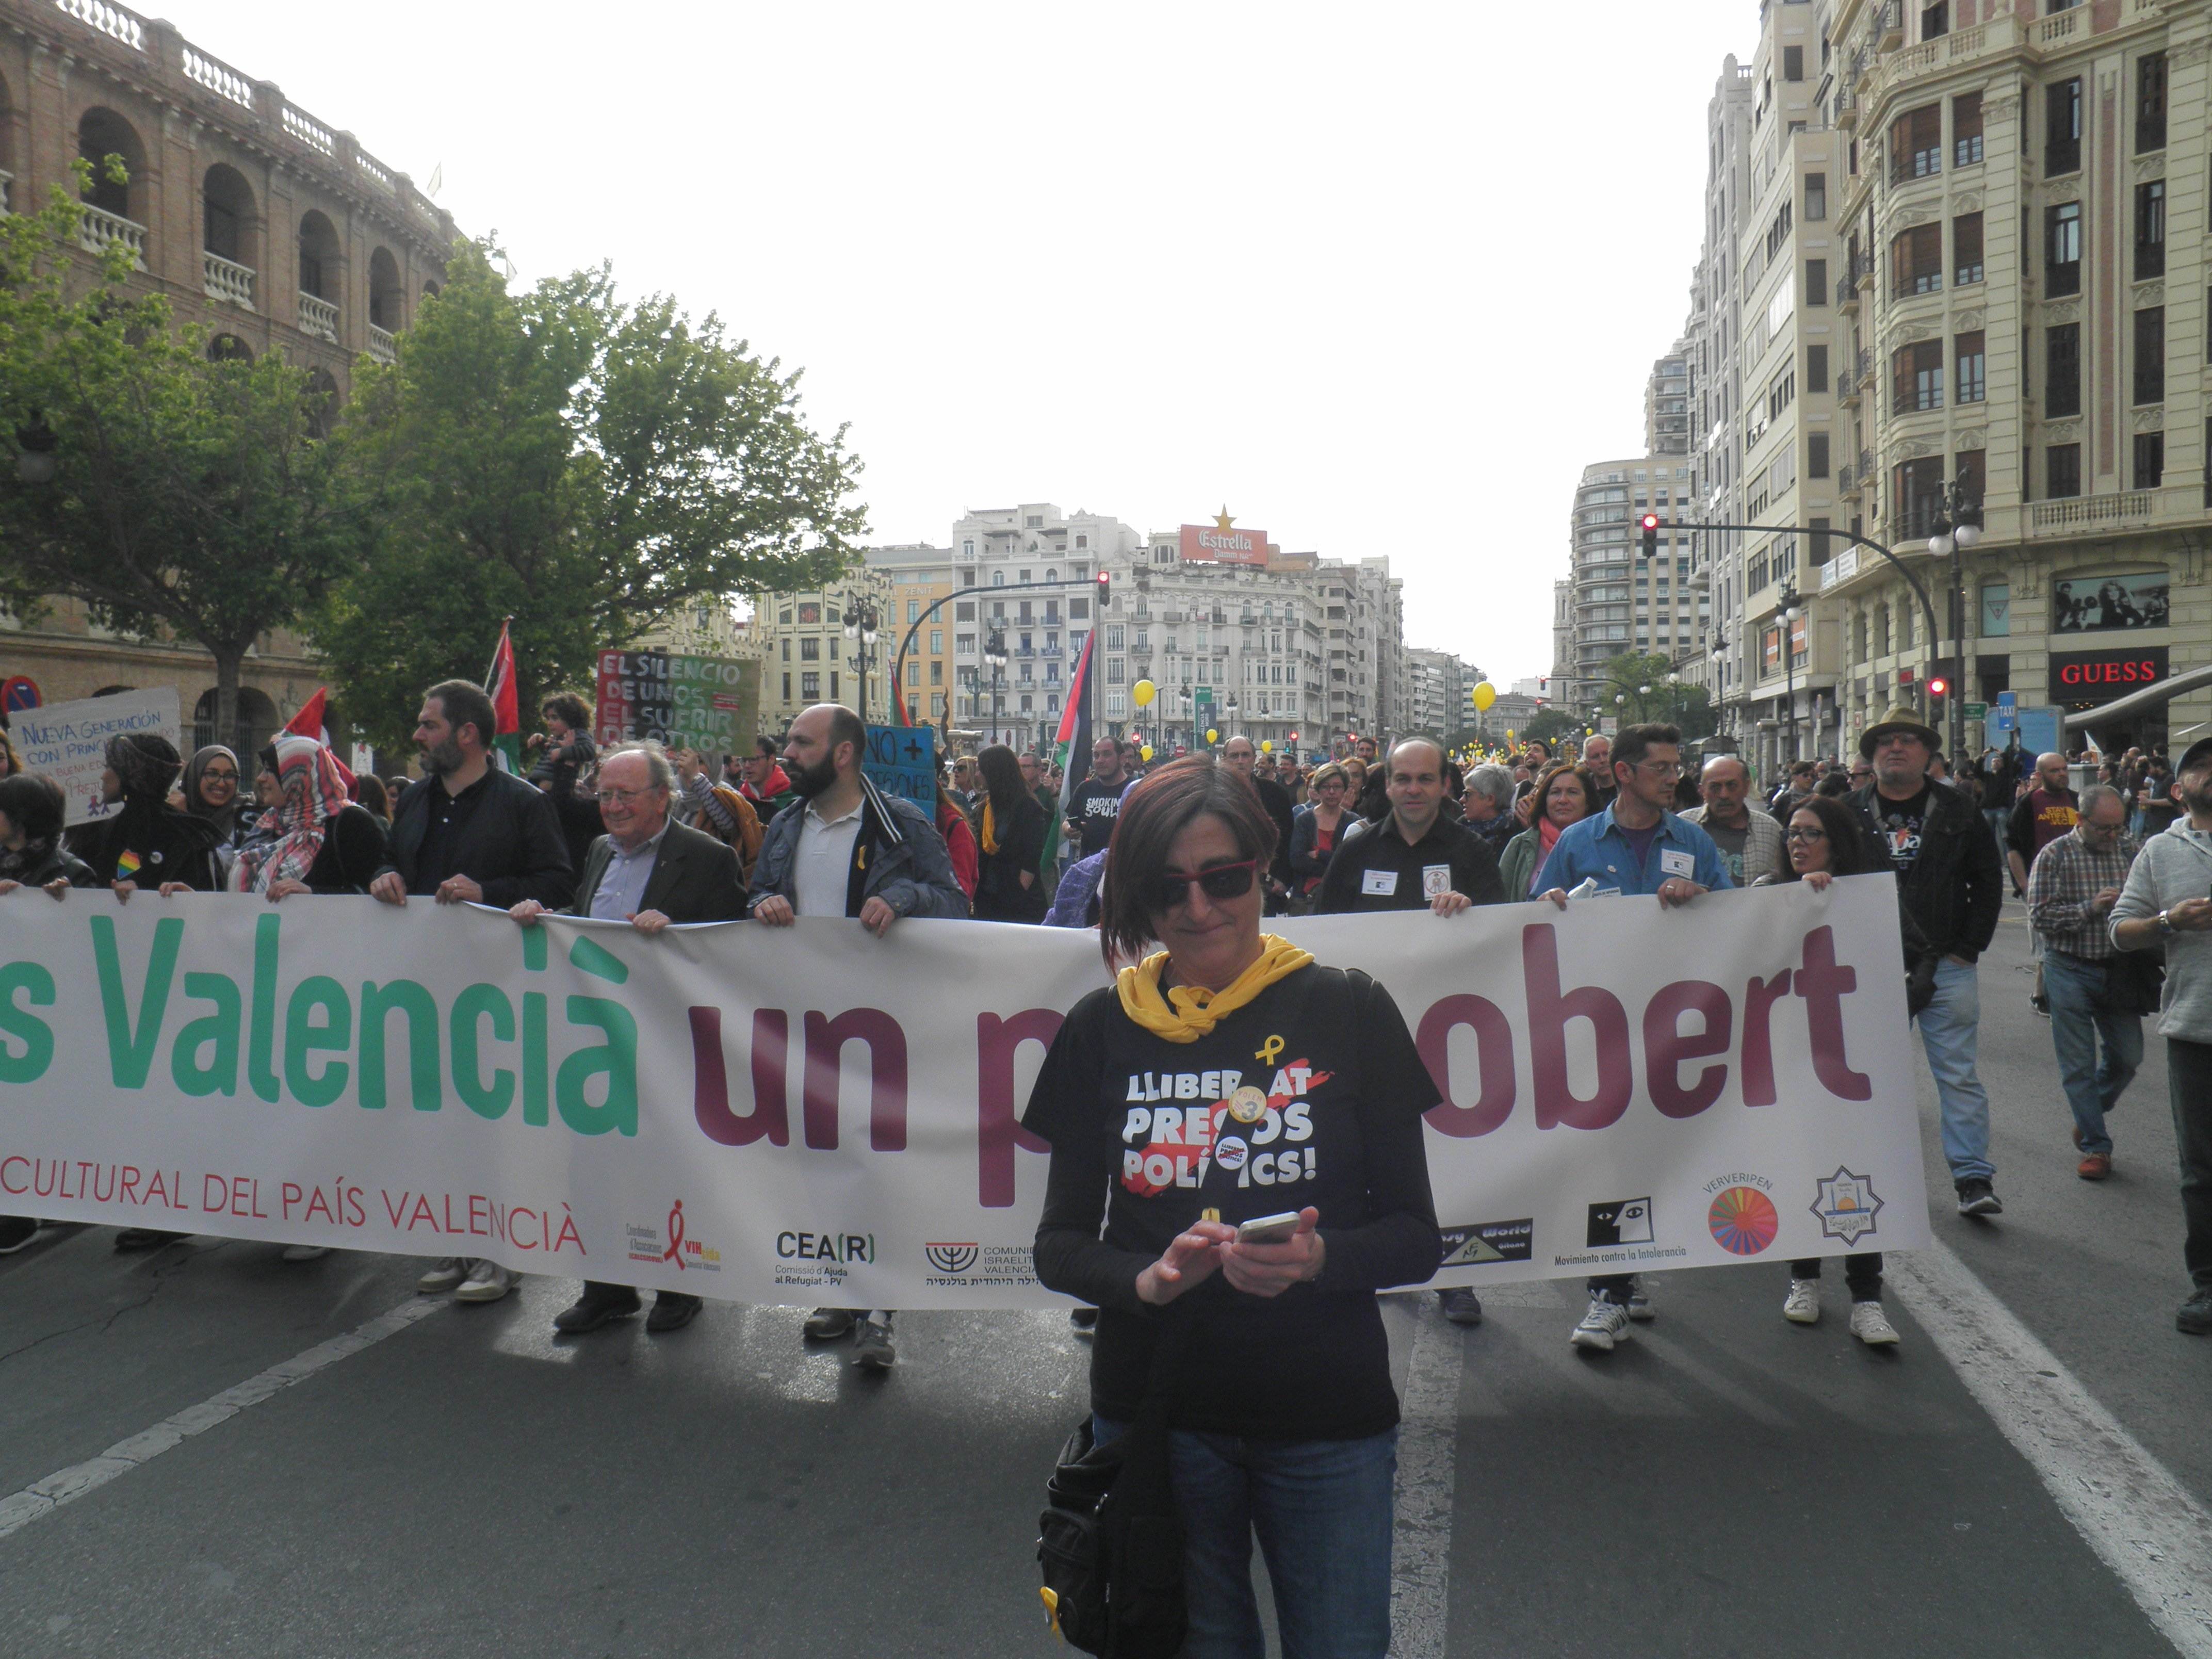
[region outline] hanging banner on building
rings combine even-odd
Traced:
[[[18,711],[10,715],[9,733],[26,770],[47,775],[62,789],[67,803],[65,823],[71,826],[106,818],[121,807],[104,802],[101,779],[106,769],[105,752],[107,743],[115,736],[143,733],[160,736],[184,753],[178,690],[170,685],[53,704]]]
[[[710,757],[750,752],[757,721],[760,667],[753,662],[655,650],[629,652],[609,650],[599,653],[593,737],[600,745],[649,738],[670,748],[690,747]]]
[[[2080,576],[2051,583],[2052,633],[2125,630],[2164,628],[2170,623],[2169,592],[2171,574],[2164,570],[2142,574]]]
[[[966,922],[902,921],[880,941],[842,920],[688,928],[647,939],[623,926],[557,920],[526,930],[495,911],[311,897],[269,907],[212,896],[117,904],[108,894],[0,897],[0,1212],[430,1256],[485,1256],[523,1270],[690,1291],[742,1303],[947,1308],[1054,1306],[1030,1260],[1048,1156],[1017,1122],[1062,1012],[1103,981],[1094,933]],[[1624,897],[1481,908],[1447,921],[1422,912],[1285,923],[1325,963],[1366,968],[1391,989],[1447,1102],[1428,1114],[1427,1154],[1451,1284],[1763,1261],[1929,1243],[1893,882],[1868,877],[1704,897],[1682,911]],[[1293,1029],[1271,1036],[1244,1073],[1150,1072],[1109,1092],[1127,1178],[1194,1187],[1211,1163],[1236,1172],[1231,1220],[1294,1207],[1311,1169],[1311,1091],[1327,1083]]]

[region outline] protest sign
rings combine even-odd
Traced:
[[[711,757],[750,751],[757,721],[760,668],[758,663],[658,650],[628,652],[608,650],[599,654],[593,738],[602,746],[648,738],[671,748],[689,747]]]
[[[107,766],[103,754],[109,739],[118,735],[149,733],[164,738],[182,753],[179,694],[173,685],[42,706],[13,714],[9,731],[27,771],[47,775],[62,789],[67,803],[65,823],[70,826],[101,820],[120,809],[102,800],[101,777]]]
[[[738,1302],[916,1308],[1055,1306],[1030,1267],[1047,1152],[1017,1121],[1062,1012],[1104,981],[1094,933],[972,922],[902,921],[881,941],[842,919],[679,928],[651,939],[620,925],[556,919],[527,930],[493,910],[307,896],[272,907],[211,896],[165,900],[0,895],[0,1212],[424,1255],[486,1256],[515,1268],[681,1290]],[[1391,990],[1443,1094],[1425,1137],[1444,1249],[1441,1285],[1786,1260],[1929,1243],[1893,881],[1875,876],[1706,896],[1675,911],[1640,898],[1306,920],[1283,927],[1329,965],[1364,967]],[[1258,1214],[1281,1205],[1303,1121],[1288,1046],[1242,1079],[1270,1096],[1231,1164]],[[1168,1159],[1163,1185],[1193,1172]]]
[[[867,728],[867,751],[862,770],[887,794],[902,797],[922,807],[934,821],[937,800],[938,776],[934,728],[926,726],[872,726]]]

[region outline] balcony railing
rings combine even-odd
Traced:
[[[319,336],[335,345],[338,340],[339,310],[337,305],[303,291],[298,294],[299,325],[301,331]]]
[[[393,335],[371,323],[367,328],[366,353],[377,362],[389,366],[397,362]]]
[[[251,267],[232,261],[213,252],[203,251],[204,290],[210,299],[232,303],[249,311],[254,310],[252,290],[255,273]]]
[[[2150,517],[2156,503],[2157,491],[2136,490],[2030,503],[2030,532],[2061,531]]]
[[[144,226],[88,204],[80,204],[82,216],[79,227],[79,245],[94,254],[104,253],[111,245],[120,242],[132,252],[135,265],[144,270],[143,246],[146,231]]]

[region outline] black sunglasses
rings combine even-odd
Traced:
[[[1226,900],[1243,896],[1252,887],[1258,866],[1257,860],[1213,866],[1194,874],[1169,873],[1152,878],[1148,891],[1149,909],[1157,915],[1186,904],[1190,885],[1195,882],[1210,899]]]

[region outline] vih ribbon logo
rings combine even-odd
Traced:
[[[668,1217],[667,1228],[669,1242],[661,1257],[665,1261],[674,1261],[680,1271],[685,1267],[681,1254],[685,1239],[685,1226],[681,1199],[676,1200]]]

